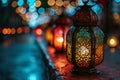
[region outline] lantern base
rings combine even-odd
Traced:
[[[91,68],[87,68],[83,69],[85,68],[73,67],[70,72],[73,74],[80,75],[97,75],[101,74],[101,72],[94,68],[95,67]]]

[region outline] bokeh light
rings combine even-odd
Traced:
[[[48,2],[47,2],[49,6],[53,6],[55,4],[55,0],[48,0]]]
[[[41,5],[41,1],[39,0],[38,0],[35,2],[35,6],[38,7],[42,6]]]

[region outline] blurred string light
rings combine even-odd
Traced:
[[[4,35],[12,35],[16,34],[29,33],[30,32],[30,28],[29,28],[26,26],[22,27],[14,28],[6,27],[1,29],[1,33]]]
[[[2,7],[6,7],[8,4],[8,0],[2,0]]]

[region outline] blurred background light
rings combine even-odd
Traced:
[[[8,4],[8,0],[2,0],[2,7],[6,7]]]
[[[117,4],[118,2],[119,4],[120,0],[114,0]]]
[[[17,7],[17,1],[13,1],[11,5],[13,8]]]
[[[29,8],[29,11],[32,12],[36,11],[36,7],[33,5],[32,4]]]
[[[69,16],[73,16],[75,13],[76,12],[75,7],[71,6],[68,6],[65,11],[65,13]]]
[[[35,5],[36,7],[40,7],[41,5],[41,1],[40,0],[36,0]]]
[[[45,12],[45,8],[41,7],[38,9],[38,13],[40,14],[44,14]]]
[[[92,9],[96,14],[101,14],[102,13],[102,9],[100,5],[97,4],[93,6]]]
[[[55,0],[48,0],[48,2],[47,2],[49,6],[53,6],[55,4]]]
[[[17,6],[23,6],[24,4],[24,0],[18,0],[17,4],[19,5]]]
[[[61,7],[63,5],[63,1],[61,0],[56,0],[56,5]]]

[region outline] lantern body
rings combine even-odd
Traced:
[[[67,40],[67,51],[66,49],[67,57],[68,61],[72,63],[77,69],[77,70],[85,72],[91,72],[91,70],[89,69],[95,68],[93,67],[101,63],[103,61],[104,45],[103,47],[104,42],[103,44],[104,35],[100,28],[97,25],[97,15],[92,11],[90,6],[86,6],[88,5],[86,4],[83,6],[82,6],[80,10],[76,12],[77,13],[73,16],[73,20],[75,28],[76,29],[72,29],[69,33],[68,31]],[[73,37],[70,37],[71,36]]]
[[[56,26],[53,30],[53,43],[52,44],[57,51],[62,51],[66,49],[66,35],[69,28],[68,26],[62,25],[56,25]]]
[[[62,15],[55,21],[55,25],[53,26],[55,26],[52,31],[53,36],[52,34],[52,40],[51,45],[57,50],[55,51],[61,52],[62,50],[62,52],[66,50],[66,36],[69,29],[69,25],[70,27],[72,22],[70,18]]]
[[[72,39],[73,33],[75,29],[74,25],[73,27],[72,25],[67,33],[66,40],[66,54],[67,52],[66,56],[68,60],[68,61],[72,63],[72,49],[71,51],[72,47]]]

